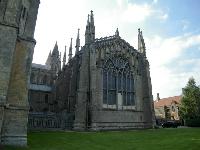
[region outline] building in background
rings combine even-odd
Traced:
[[[53,49],[52,53],[50,52],[45,64],[46,65],[36,64],[32,63],[30,82],[29,88],[29,92],[28,97],[29,95],[30,112],[36,112],[34,113],[41,112],[57,112],[62,109],[57,108],[57,101],[55,101],[55,85],[57,77],[58,72],[61,71],[61,65],[60,54],[58,48],[57,41]]]
[[[154,100],[154,103],[155,115],[158,122],[160,122],[168,120],[180,120],[179,111],[179,105],[181,100],[181,96],[176,96],[165,98],[160,99],[159,94],[158,92],[157,94],[157,98],[155,102]]]

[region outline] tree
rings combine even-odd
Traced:
[[[188,119],[195,119],[200,118],[200,89],[196,84],[195,79],[192,77],[191,77],[188,82],[185,88],[183,88],[182,92],[182,96],[180,108],[180,114],[181,118],[185,120]]]

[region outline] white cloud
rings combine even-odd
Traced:
[[[157,4],[158,0],[153,0],[153,3],[156,4]]]
[[[122,17],[125,21],[129,22],[133,22],[135,23],[143,21],[148,17],[152,15],[153,11],[150,5],[145,4],[141,5],[135,4],[128,4],[126,10],[123,12]]]
[[[186,84],[188,80],[188,78],[192,76],[196,78],[199,83],[200,75],[199,71],[200,65],[200,59],[190,59],[182,58],[182,54],[187,51],[190,47],[199,46],[200,46],[200,35],[196,35],[186,34],[185,35],[168,38],[163,38],[159,36],[147,37],[145,39],[147,47],[147,56],[150,62],[151,68],[151,73],[153,88],[153,94],[159,93],[164,97],[172,96],[175,95],[179,95],[181,94],[181,90]],[[191,66],[193,67],[191,68],[186,68]],[[185,70],[190,70],[186,72],[185,71]]]
[[[183,31],[187,30],[189,28],[190,22],[187,20],[183,20],[181,21],[182,29]]]
[[[58,0],[60,1],[55,3],[55,0],[41,0],[39,11],[37,24],[36,29],[35,37],[37,41],[37,44],[35,48],[34,58],[33,62],[42,63],[44,64],[46,58],[49,52],[53,47],[56,41],[58,41],[59,47],[62,52],[64,51],[64,47],[65,45],[69,46],[70,38],[73,37],[73,45],[76,37],[77,29],[80,28],[81,40],[82,46],[84,42],[84,37],[85,27],[87,19],[87,14],[90,13],[90,10],[94,10],[95,21],[96,31],[96,37],[99,37],[113,35],[118,26],[120,33],[125,39],[131,39],[132,35],[137,34],[138,25],[144,24],[147,19],[153,16],[162,16],[164,12],[155,10],[152,6],[152,4],[141,4],[131,3],[127,0],[111,0],[107,1],[89,0],[75,0],[71,1],[67,0]]]
[[[163,20],[166,20],[168,18],[168,14],[164,14],[159,17]]]
[[[192,46],[200,45],[200,35],[187,35],[186,33],[186,35],[167,38],[166,39],[159,36],[147,37],[146,40],[147,46],[149,50],[150,48],[149,52],[154,55],[149,55],[149,59],[154,60],[154,63],[161,65],[167,64],[168,63],[172,60],[180,56],[184,50]]]

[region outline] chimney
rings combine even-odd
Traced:
[[[157,101],[161,100],[160,99],[159,93],[157,93]]]

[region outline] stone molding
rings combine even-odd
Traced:
[[[29,111],[29,107],[27,106],[22,106],[9,104],[6,104],[4,105],[5,109],[18,110],[20,110]]]

